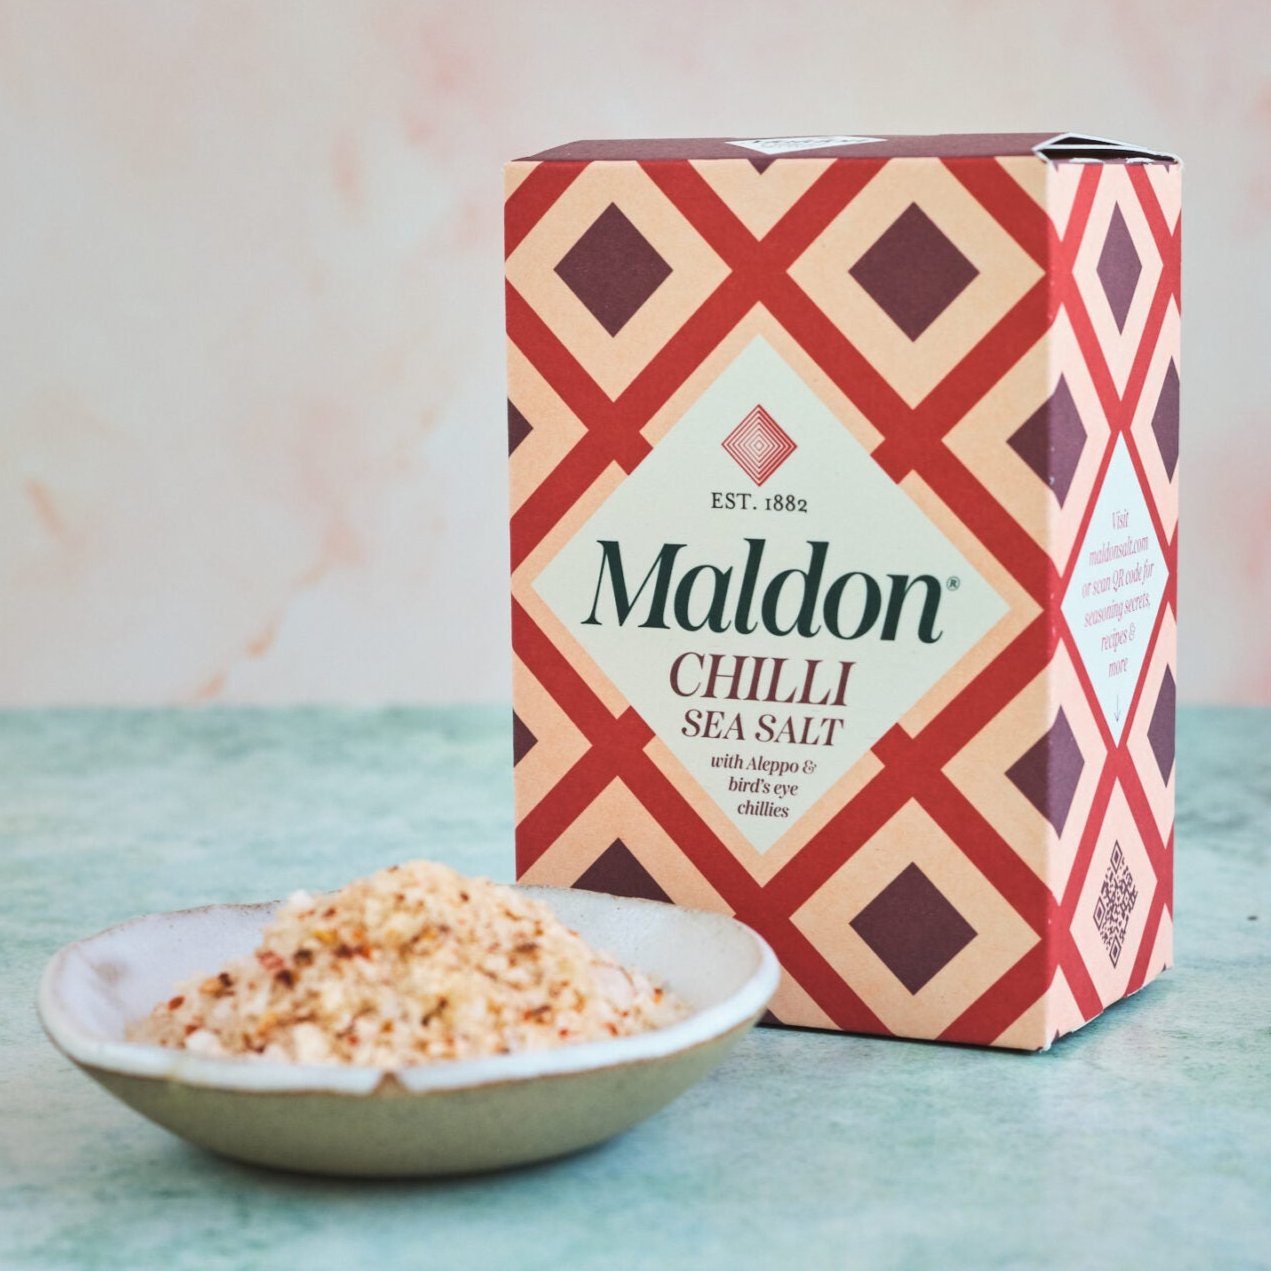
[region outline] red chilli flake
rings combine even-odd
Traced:
[[[449,998],[446,996],[441,996],[434,1004],[421,1018],[421,1026],[426,1027],[449,1006]]]
[[[176,1010],[184,1003],[185,999],[184,995],[178,995],[171,998],[168,1002],[168,1009],[172,1011]]]

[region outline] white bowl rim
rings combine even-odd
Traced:
[[[764,1010],[777,988],[781,972],[773,950],[756,931],[729,915],[671,905],[661,901],[589,893],[599,901],[677,910],[688,921],[742,930],[749,938],[757,955],[757,968],[729,997],[670,1025],[637,1035],[522,1053],[393,1068],[345,1065],[303,1065],[250,1059],[202,1056],[152,1045],[95,1038],[85,1032],[59,995],[58,984],[66,963],[95,941],[138,925],[222,910],[267,912],[281,902],[276,900],[244,904],[214,904],[135,917],[64,946],[48,961],[40,981],[36,1008],[45,1031],[56,1047],[77,1064],[106,1073],[143,1079],[166,1080],[201,1088],[248,1093],[325,1093],[361,1096],[404,1090],[412,1094],[461,1090],[561,1076],[664,1059],[718,1039],[749,1024]],[[528,886],[521,889],[545,899],[570,889]]]

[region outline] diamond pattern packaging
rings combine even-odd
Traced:
[[[1172,962],[1179,360],[1180,165],[1173,156],[1073,134],[577,142],[507,165],[506,236],[517,871],[526,882],[576,886],[732,912],[770,940],[786,972],[771,1012],[775,1023],[1039,1050],[1146,983]]]

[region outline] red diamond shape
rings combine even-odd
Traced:
[[[798,447],[761,405],[757,405],[722,443],[723,447],[756,484],[762,486]]]

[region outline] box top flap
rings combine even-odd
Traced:
[[[1051,161],[1152,163],[1176,163],[1180,161],[1176,153],[1136,145],[1111,139],[1076,133],[1061,133],[1034,147],[1035,153]]]
[[[579,140],[526,156],[527,161],[561,161],[565,162],[748,159],[759,168],[777,158],[851,158],[870,159],[906,157],[977,158],[1019,157],[1033,154],[1050,161],[1167,163],[1178,162],[1174,154],[1084,134],[1036,132],[1028,133],[958,133],[919,135],[855,135],[749,138],[690,138]]]

